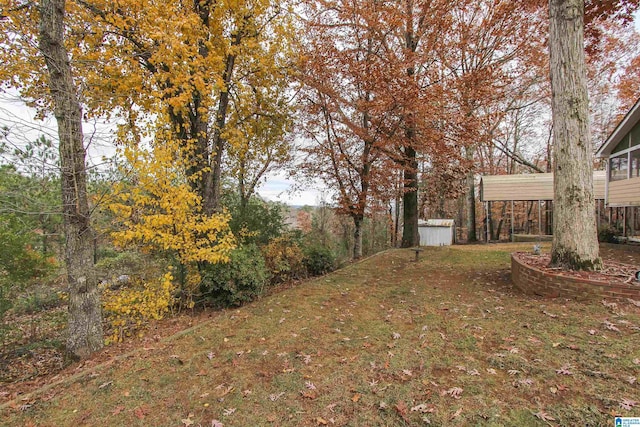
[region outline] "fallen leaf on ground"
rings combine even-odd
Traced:
[[[625,399],[627,398],[623,399],[622,400],[619,405],[622,409],[629,410],[630,410],[636,406],[637,406],[638,403],[637,402],[630,399]]]
[[[412,413],[413,412],[428,413],[433,413],[435,409],[432,405],[429,406],[423,403],[418,405],[411,408]]]
[[[224,388],[220,394],[219,393],[218,397],[223,397],[230,393],[230,392],[234,390],[234,388],[233,386],[229,386],[225,388]]]
[[[110,413],[115,416],[116,415],[120,414],[125,408],[125,406],[121,405],[113,409],[114,410]]]
[[[450,420],[452,420],[458,417],[462,412],[463,408],[461,406],[450,418]]]
[[[286,393],[282,392],[279,392],[281,393],[277,393],[271,394],[269,395],[269,399],[274,402],[276,401]]]
[[[554,418],[546,413],[547,412],[540,411],[536,413],[534,413],[534,416],[546,422],[547,421],[555,421],[555,418]]]
[[[394,408],[396,411],[403,419],[404,420],[408,422],[407,416],[408,408],[406,404],[402,401],[401,401],[394,405]]]
[[[147,414],[148,416],[149,410],[145,405],[144,405],[134,409],[134,415],[139,419],[143,420]]]
[[[318,396],[317,392],[313,390],[304,390],[300,392],[303,398],[309,399],[312,400],[316,399]]]
[[[458,387],[454,387],[442,392],[441,395],[448,395],[458,400],[463,392],[463,389]]]
[[[603,324],[605,328],[605,329],[610,330],[617,332],[620,332],[620,329],[612,323],[608,321],[604,321]]]

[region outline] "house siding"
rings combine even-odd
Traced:
[[[608,185],[608,196],[607,201],[609,207],[640,206],[640,177],[616,181],[610,181]]]
[[[481,193],[482,201],[527,201],[550,200],[554,200],[553,173],[542,173],[540,174],[506,175],[486,176],[482,177],[481,186]],[[593,178],[595,199],[604,199],[605,189],[605,173],[601,171],[596,171]]]

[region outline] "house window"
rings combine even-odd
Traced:
[[[631,151],[630,155],[631,159],[631,166],[630,175],[632,178],[635,177],[640,177],[640,149],[636,150]]]
[[[625,154],[615,157],[610,158],[610,181],[614,181],[626,179],[628,178],[628,156],[625,152]]]
[[[634,126],[634,127],[630,133],[630,146],[632,147],[640,145],[640,123],[639,123]]]
[[[630,139],[630,134],[627,134],[618,144],[612,151],[612,153],[617,153],[624,150],[628,149],[630,145],[629,144],[631,137]]]

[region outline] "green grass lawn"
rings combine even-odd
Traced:
[[[425,248],[416,264],[410,250],[390,250],[324,277],[312,280],[235,310],[227,310],[184,333],[164,341],[150,341],[130,355],[97,368],[84,368],[76,379],[13,403],[0,414],[0,425],[79,426],[217,426],[345,426],[466,425],[492,426],[583,425],[599,426],[613,425],[613,415],[640,416],[640,309],[628,303],[584,303],[528,297],[517,292],[510,284],[509,253],[515,250],[529,250],[532,244]]]

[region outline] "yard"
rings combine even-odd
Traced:
[[[531,250],[532,243],[425,248],[417,263],[411,250],[389,250],[329,275],[291,287],[236,310],[201,314],[190,328],[172,336],[152,330],[120,353],[112,347],[81,365],[71,366],[34,394],[26,391],[5,403],[0,414],[1,425],[262,426],[486,425],[491,426],[586,425],[613,425],[613,415],[640,416],[640,301],[593,301],[588,303],[527,297],[514,290],[510,284],[509,253],[516,250]],[[640,266],[640,253],[608,245],[602,249],[602,255]]]

